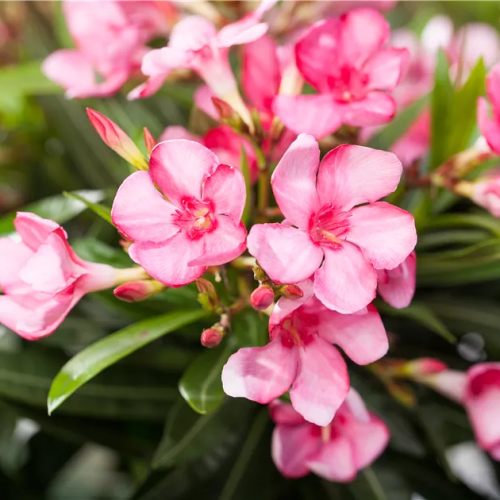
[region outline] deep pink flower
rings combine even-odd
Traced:
[[[369,126],[387,122],[393,118],[395,111],[395,101],[386,91],[392,91],[399,82],[408,53],[407,49],[398,49],[384,46],[390,34],[389,24],[377,11],[370,9],[355,9],[339,18],[318,22],[300,38],[296,45],[296,57],[297,65],[304,77],[320,93],[315,95],[279,96],[274,101],[274,112],[286,126],[297,133],[304,132],[319,138],[326,136],[334,132],[343,124],[354,126]]]
[[[150,170],[137,172],[128,177],[118,190],[112,209],[112,220],[124,235],[134,242],[129,251],[131,258],[142,265],[151,276],[168,286],[176,287],[186,285],[201,276],[209,265],[221,265],[239,256],[246,248],[246,230],[241,220],[246,198],[246,190],[243,176],[238,169],[221,163],[214,153],[196,142],[185,140],[171,140],[160,143],[153,149],[150,160]]]
[[[416,255],[413,251],[405,260],[405,261],[395,268],[391,270],[377,270],[378,278],[378,291],[384,300],[393,307],[399,309],[407,307],[410,304],[415,292],[416,282]]]
[[[106,265],[87,262],[79,258],[68,244],[66,232],[56,223],[33,214],[19,212],[14,223],[21,242],[8,238],[0,238],[0,285],[4,295],[0,295],[0,322],[26,339],[35,340],[51,334],[62,322],[68,313],[86,293],[110,288],[124,281],[146,276],[141,269],[119,270]]]
[[[376,201],[396,190],[403,167],[393,154],[359,146],[343,145],[328,153],[321,162],[318,144],[312,136],[301,134],[284,155],[272,176],[273,193],[286,221],[281,224],[254,225],[248,237],[248,249],[275,283],[297,283],[314,275],[315,294],[325,306],[342,313],[353,313],[363,308],[374,299],[377,282],[377,270],[394,269],[406,259],[416,244],[416,232],[412,214],[384,202]]]
[[[167,2],[143,1],[64,1],[63,8],[68,28],[77,48],[57,50],[44,61],[42,68],[46,76],[66,89],[67,97],[83,98],[93,96],[108,96],[114,94],[129,78],[133,72],[139,70],[142,57],[148,50],[146,43],[154,37],[168,32],[174,11],[172,6]],[[96,72],[104,79],[98,83]]]
[[[488,103],[484,97],[480,97],[478,101],[477,118],[480,131],[485,138],[491,148],[495,153],[500,155],[500,63],[492,68],[487,77],[486,82],[486,87],[487,95],[491,103],[492,109],[492,117],[490,117],[488,109]]]
[[[262,404],[266,404],[290,390],[290,396],[293,406],[305,419],[318,425],[328,425],[348,393],[349,383],[346,365],[338,350],[330,344],[335,343],[355,362],[364,365],[378,360],[387,352],[388,342],[385,330],[379,315],[373,305],[353,315],[342,315],[326,308],[314,297],[312,281],[308,280],[299,284],[304,297],[295,299],[280,298],[272,313],[269,322],[270,343],[263,347],[243,348],[230,357],[222,372],[223,387],[226,394],[235,397],[244,397]]]
[[[330,424],[320,427],[306,421],[288,404],[277,400],[270,404],[271,417],[277,424],[272,437],[272,457],[277,467],[284,476],[291,478],[303,477],[312,472],[330,481],[339,482],[348,482],[353,480],[359,471],[373,463],[387,446],[390,436],[387,426],[374,414],[368,411],[358,393],[352,388]]]
[[[471,198],[475,203],[489,211],[494,217],[500,217],[500,171],[496,170],[478,179],[472,186]]]

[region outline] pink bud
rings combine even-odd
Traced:
[[[149,128],[145,127],[143,129],[144,140],[147,152],[150,154],[157,143],[157,141],[155,138],[148,129]]]
[[[223,336],[221,332],[214,328],[210,328],[203,331],[201,337],[201,343],[203,347],[212,348],[218,346],[222,340]]]
[[[212,97],[212,101],[218,113],[221,120],[225,120],[230,119],[234,116],[235,113],[232,107],[226,102],[216,97]]]
[[[447,365],[443,362],[437,359],[431,358],[420,358],[406,363],[405,368],[405,372],[412,376],[421,376],[435,374],[444,371],[448,369]]]
[[[160,283],[154,280],[140,280],[142,281],[137,281],[125,283],[117,287],[114,291],[114,295],[119,299],[126,302],[136,302],[145,300],[148,298],[165,289],[166,287]]]
[[[283,295],[287,298],[293,299],[302,298],[303,294],[302,290],[296,285],[290,284],[284,286],[281,291]]]
[[[87,108],[87,114],[93,126],[106,145],[112,149],[128,162],[140,170],[148,170],[148,165],[145,158],[129,136],[111,120],[97,111]]]
[[[273,290],[266,286],[260,286],[253,291],[250,297],[250,302],[253,308],[258,311],[267,309],[273,302],[274,298],[274,294]]]

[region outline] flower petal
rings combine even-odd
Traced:
[[[376,361],[384,356],[388,350],[388,338],[382,321],[375,307],[369,305],[367,309],[354,314],[342,314],[332,311],[325,311],[319,314],[318,334],[324,339],[341,347],[346,354],[356,363],[360,365],[365,365]]]
[[[266,404],[287,392],[295,377],[297,368],[297,352],[295,348],[284,345],[279,337],[262,347],[243,348],[231,356],[222,371],[222,381],[224,392],[233,397],[243,397],[262,404]]]
[[[316,188],[316,178],[319,165],[320,152],[318,144],[311,135],[301,134],[290,146],[277,166],[272,176],[271,183],[276,200],[283,214],[289,222],[301,229],[308,229],[311,217],[318,209],[319,203]]]
[[[197,136],[193,135],[189,130],[182,126],[173,125],[165,128],[165,129],[161,135],[159,142],[170,140],[183,139],[197,142],[202,143],[201,139]]]
[[[323,258],[323,250],[312,243],[307,232],[280,224],[258,224],[253,226],[249,234],[247,243],[250,254],[254,256],[272,280],[277,283],[297,283],[310,277],[319,267]]]
[[[155,187],[149,173],[145,171],[140,171],[132,174],[124,181],[118,190],[113,205],[111,214],[113,222],[126,237],[133,241],[147,241],[159,243],[167,240],[179,232],[179,227],[173,224],[172,218],[176,211],[176,207],[164,199]]]
[[[156,93],[162,86],[167,76],[166,74],[162,74],[162,75],[151,77],[146,80],[143,84],[141,84],[130,91],[127,96],[127,100],[135,100],[141,98],[145,98],[150,96]]]
[[[0,238],[0,286],[4,294],[29,293],[30,287],[20,279],[19,274],[22,269],[33,255],[33,251],[29,249],[25,244],[16,242],[10,238]]]
[[[360,146],[342,145],[327,154],[320,165],[317,186],[321,204],[331,203],[335,206],[347,211],[356,205],[368,202],[372,203],[394,191],[398,186],[402,172],[402,165],[394,154]]]
[[[396,110],[396,105],[394,99],[386,93],[377,91],[372,91],[367,94],[365,98],[360,100],[349,103],[346,107],[344,111],[343,123],[357,127],[364,127],[378,125],[389,122],[394,118]]]
[[[378,291],[384,300],[386,302],[393,307],[399,309],[405,308],[410,304],[415,292],[416,284],[416,255],[413,251],[403,263],[392,270],[381,270],[377,272],[379,276],[378,285]]]
[[[59,229],[65,231],[55,222],[48,219],[44,219],[36,214],[25,212],[18,212],[14,221],[14,225],[24,244],[34,251],[46,240],[50,233]]]
[[[363,73],[368,75],[369,79],[368,88],[372,90],[393,90],[400,81],[403,69],[407,63],[410,56],[409,50],[402,48],[397,48],[387,47],[376,52],[367,62],[363,68]]]
[[[192,55],[188,52],[187,52],[169,47],[163,47],[163,48],[151,50],[143,57],[142,64],[142,73],[147,76],[154,77],[159,77],[166,78],[171,71],[178,68],[188,68],[192,59]]]
[[[394,269],[406,259],[415,247],[417,240],[414,218],[410,213],[386,202],[379,202],[355,208],[351,214],[349,231],[346,238],[360,247],[366,259],[377,269]]]
[[[217,33],[215,26],[208,20],[201,16],[196,15],[186,17],[175,24],[170,35],[169,43],[169,47],[176,49],[190,51],[196,51],[201,49],[205,46],[210,44],[215,37]]]
[[[216,169],[214,173],[206,179],[203,189],[203,201],[211,200],[215,213],[230,216],[235,223],[240,222],[246,201],[246,191],[245,180],[240,170],[236,166],[232,166],[221,164]]]
[[[344,242],[341,249],[335,250],[325,248],[325,259],[322,266],[315,274],[315,280],[314,287],[317,298],[328,308],[344,314],[350,314],[365,308],[375,297],[377,278],[376,271],[365,258],[360,250],[349,242]]]
[[[277,399],[270,402],[269,405],[269,409],[271,418],[276,424],[289,425],[294,425],[303,424],[306,422],[300,414],[296,412],[292,405],[283,401]]]
[[[304,133],[310,134],[319,139],[327,136],[336,131],[342,125],[343,119],[343,108],[339,107],[331,94],[317,94],[315,95],[301,95],[295,96],[277,95],[273,103],[273,111],[288,128],[297,134]]]
[[[150,160],[150,170],[152,179],[166,197],[173,203],[181,208],[183,198],[191,197],[201,200],[202,185],[207,176],[212,174],[219,164],[219,160],[210,150],[195,142],[184,140],[173,140],[160,143],[153,149]]]
[[[485,138],[489,146],[495,153],[500,154],[500,123],[495,118],[491,118],[488,108],[488,103],[484,97],[479,97],[477,104],[477,119],[479,128],[481,133]]]
[[[259,39],[266,34],[269,28],[268,23],[256,23],[256,20],[249,18],[244,18],[222,28],[217,35],[217,46],[223,48],[228,48],[232,46],[250,43]]]
[[[331,422],[337,410],[345,399],[349,390],[349,379],[346,365],[338,350],[319,337],[315,337],[298,349],[299,358],[300,360],[297,375],[290,391],[290,396],[293,407],[299,413],[308,421],[320,426],[326,426]]]
[[[487,76],[486,82],[487,92],[488,97],[493,107],[496,111],[496,115],[500,115],[500,63],[492,68],[489,72]]]
[[[183,286],[192,282],[203,274],[206,269],[206,266],[190,266],[189,263],[200,256],[203,250],[203,244],[202,239],[192,240],[183,232],[179,232],[170,239],[161,243],[145,242],[134,243],[129,250],[130,257],[144,268],[149,275],[168,286],[175,287]]]
[[[201,110],[210,117],[217,121],[220,119],[218,111],[213,103],[212,99],[215,95],[208,85],[203,85],[198,87],[194,94],[194,104]]]

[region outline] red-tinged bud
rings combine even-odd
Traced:
[[[125,283],[117,287],[114,291],[114,295],[119,299],[126,302],[137,302],[145,300],[162,291],[167,287],[156,280],[142,280],[138,281]]]
[[[153,135],[151,133],[147,127],[143,128],[144,141],[146,148],[147,152],[150,154],[155,146],[157,145],[157,141]]]
[[[246,119],[245,121],[240,114],[226,101],[212,96],[212,101],[222,122],[228,125],[236,131],[240,133],[249,133],[250,129],[248,124],[251,124],[253,130],[253,123],[250,114],[242,102],[245,112],[244,114]]]
[[[218,294],[213,284],[209,281],[203,278],[197,278],[196,283],[199,293],[198,297],[198,301],[203,307],[206,310],[217,313],[220,312],[220,299]]]
[[[122,129],[111,120],[97,111],[87,108],[87,114],[93,126],[106,145],[112,149],[123,158],[139,170],[148,170],[148,164],[145,158],[132,140]]]
[[[274,301],[274,294],[273,290],[266,286],[260,286],[253,291],[250,297],[250,301],[251,305],[255,310],[259,311],[267,309]]]
[[[303,293],[301,289],[297,285],[289,284],[290,285],[285,285],[281,287],[280,288],[280,293],[285,297],[291,299],[296,299],[301,298],[303,297]]]
[[[407,376],[413,377],[417,377],[439,373],[448,369],[448,366],[443,362],[437,359],[431,358],[420,358],[409,362],[404,365],[404,371]]]
[[[212,348],[218,346],[222,340],[223,336],[222,332],[214,328],[210,328],[203,331],[200,340],[203,347]]]

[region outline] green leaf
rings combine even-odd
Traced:
[[[486,213],[469,213],[463,214],[451,213],[433,217],[427,224],[426,229],[443,229],[457,227],[471,227],[484,229],[490,231],[495,236],[500,236],[500,220]]]
[[[64,366],[55,378],[51,386],[48,399],[48,409],[50,414],[57,408],[72,394],[79,388],[109,366],[162,336],[184,326],[209,316],[204,310],[190,310],[173,312],[134,324],[97,342],[79,353],[68,362]]]
[[[110,224],[114,226],[114,225],[111,219],[111,209],[101,204],[90,201],[76,193],[72,193],[64,191],[63,194],[65,196],[79,201],[85,204],[87,208],[91,210],[103,219]]]
[[[221,376],[222,370],[229,357],[235,351],[235,343],[232,337],[230,337],[218,347],[208,350],[201,354],[189,367],[181,379],[179,385],[179,389],[183,397],[196,412],[203,414],[209,413],[216,410],[221,404],[225,395],[222,386]]]
[[[109,265],[113,267],[122,268],[131,267],[133,263],[128,255],[123,250],[121,247],[116,248],[108,245],[99,240],[91,237],[83,238],[72,240],[71,245],[77,254],[83,259],[92,262],[100,263]]]
[[[68,198],[63,195],[58,195],[46,198],[23,207],[23,211],[34,213],[44,218],[50,219],[60,224],[67,222],[82,212],[87,208],[85,204],[80,201],[74,199]],[[13,223],[17,212],[12,212],[0,218],[0,236],[8,235],[15,231]],[[84,197],[92,202],[100,202],[104,197],[104,192],[99,190],[89,190],[87,191],[77,191],[76,194]]]
[[[416,120],[429,102],[429,96],[424,96],[410,105],[395,117],[389,124],[376,134],[369,140],[367,145],[372,148],[383,150],[389,150],[394,143],[407,131]]]
[[[389,315],[397,317],[405,317],[413,320],[426,327],[430,330],[439,335],[449,342],[453,343],[457,342],[455,337],[429,307],[425,304],[414,300],[409,306],[403,309],[396,309],[381,301],[377,301],[377,308],[382,312]]]
[[[260,347],[265,345],[269,342],[268,325],[268,319],[265,315],[256,313],[253,309],[246,309],[232,319],[231,325],[233,333],[236,337],[239,347]]]

